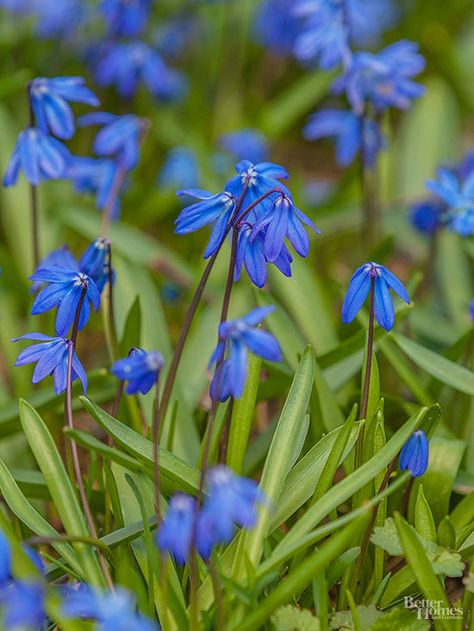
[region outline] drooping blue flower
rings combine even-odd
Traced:
[[[109,33],[114,36],[133,37],[139,35],[144,29],[148,20],[151,4],[151,0],[101,0],[100,9],[106,22],[107,28]]]
[[[185,195],[199,199],[200,201],[184,208],[180,213],[175,221],[175,231],[179,234],[187,234],[195,231],[209,224],[214,224],[210,239],[205,251],[204,257],[207,258],[213,255],[219,246],[224,236],[227,227],[234,213],[236,206],[236,200],[234,196],[226,191],[217,194],[213,194],[204,190],[192,188],[178,191],[177,195]]]
[[[464,237],[470,236],[474,234],[474,171],[461,183],[454,173],[446,169],[441,168],[437,171],[438,179],[426,182],[426,187],[440,198],[447,204],[448,208],[447,220],[449,228]]]
[[[144,83],[153,96],[164,101],[169,101],[182,97],[185,91],[185,81],[182,75],[168,66],[158,52],[142,42],[138,41],[129,43],[114,43],[106,49],[94,70],[96,83],[103,87],[115,85],[120,95],[126,99],[131,99],[136,92],[140,83]]]
[[[199,166],[196,154],[190,148],[183,146],[179,146],[171,149],[167,155],[158,177],[158,186],[173,189],[189,189],[197,187],[199,183]]]
[[[109,278],[110,266],[110,241],[105,238],[98,238],[91,243],[83,254],[79,262],[80,271],[92,278],[101,293]]]
[[[424,92],[424,87],[411,79],[424,70],[425,60],[418,52],[418,45],[412,42],[401,40],[385,48],[377,53],[361,52],[355,53],[350,64],[347,69],[333,84],[333,89],[335,93],[345,92],[354,112],[358,115],[364,114],[367,104],[371,104],[377,112],[382,112],[388,108],[393,107],[403,110],[408,109],[415,98],[419,98]]]
[[[52,251],[41,260],[37,268],[40,269],[52,266],[63,267],[70,270],[74,270],[78,271],[79,269],[78,263],[67,245],[63,244],[58,248]],[[39,281],[31,283],[31,292],[35,293],[42,287],[43,283]]]
[[[179,565],[183,564],[187,561],[193,537],[193,532],[196,527],[197,509],[196,500],[191,496],[180,493],[176,493],[170,500],[167,513],[158,530],[157,537],[157,544],[160,551],[170,553]]]
[[[139,392],[145,395],[157,382],[159,373],[164,364],[163,356],[157,351],[146,351],[141,348],[135,348],[130,351],[129,357],[117,360],[113,365],[111,369],[113,373],[118,379],[128,382],[125,390],[127,394],[136,394]]]
[[[290,0],[266,0],[259,6],[256,18],[256,27],[255,32],[257,40],[259,41],[274,54],[281,55],[288,55],[292,53],[297,38],[301,31],[302,25],[302,20],[299,16],[295,14],[293,2]]]
[[[113,156],[119,161],[121,168],[129,170],[135,167],[139,158],[141,137],[147,127],[147,121],[132,114],[128,114],[120,116],[104,112],[94,112],[80,117],[79,122],[80,125],[101,125],[102,127],[97,134],[95,138],[93,148],[96,154],[103,156]]]
[[[118,161],[111,159],[97,159],[86,157],[73,156],[65,174],[65,177],[73,182],[76,191],[83,193],[92,193],[96,195],[96,205],[99,210],[104,210],[108,205],[111,209],[110,216],[113,221],[119,217],[121,196],[125,187],[126,179],[120,176],[119,171],[120,169]]]
[[[75,34],[79,26],[83,24],[87,15],[86,4],[81,0],[61,0],[61,3],[54,0],[24,0],[20,4],[19,12],[36,17],[36,22],[35,31],[38,36],[45,39],[54,38],[70,38]]]
[[[54,375],[54,387],[55,391],[58,395],[66,389],[67,383],[67,372],[69,348],[73,344],[70,340],[60,337],[52,337],[38,333],[30,333],[14,339],[12,341],[27,339],[41,342],[42,343],[32,345],[23,350],[19,355],[14,366],[21,366],[37,362],[36,366],[33,373],[32,383],[36,384],[47,376]],[[85,395],[87,388],[87,377],[83,367],[74,350],[72,361],[72,380],[79,378],[82,383]]]
[[[447,211],[445,203],[433,198],[428,198],[412,205],[410,215],[412,225],[420,232],[424,234],[433,235],[445,224]]]
[[[247,376],[248,350],[268,361],[278,362],[283,360],[279,344],[271,334],[257,327],[274,308],[274,306],[255,308],[242,318],[221,323],[219,327],[218,343],[210,361],[210,367],[216,364],[216,369],[212,379],[210,390],[211,398],[225,401],[231,396],[236,399],[242,396]]]
[[[289,241],[297,253],[304,258],[308,255],[309,247],[309,238],[303,226],[307,225],[319,235],[320,231],[309,218],[296,207],[290,194],[282,191],[271,195],[268,199],[271,203],[253,227],[254,234],[260,232],[261,228],[266,228],[264,243],[264,253],[268,261],[273,262],[279,258],[285,239]]]
[[[351,279],[342,307],[342,319],[345,324],[352,322],[362,307],[371,290],[372,280],[374,284],[374,312],[377,323],[389,332],[393,327],[395,319],[394,307],[390,293],[390,288],[403,300],[410,305],[409,296],[404,286],[398,278],[384,266],[376,263],[371,262],[363,265],[356,270]]]
[[[32,80],[29,85],[29,92],[32,106],[37,126],[46,133],[50,132],[61,139],[68,139],[72,137],[75,129],[73,112],[68,102],[82,103],[94,106],[99,105],[99,101],[92,91],[85,85],[85,81],[82,77],[68,76],[62,76],[53,78],[38,77]]]
[[[79,331],[86,325],[90,315],[90,302],[96,311],[100,304],[100,292],[92,278],[81,272],[72,271],[61,267],[52,266],[47,268],[39,269],[31,276],[30,280],[48,284],[37,294],[32,307],[32,315],[43,313],[53,308],[58,307],[56,319],[56,335],[63,337],[67,334],[74,321],[81,297],[85,293],[79,317]]]
[[[11,576],[11,551],[9,542],[3,531],[0,530],[0,589],[2,589],[3,584],[9,580]]]
[[[261,288],[265,285],[268,273],[267,266],[269,262],[266,257],[264,252],[265,248],[265,229],[262,229],[257,232],[246,221],[239,229],[234,277],[236,283],[240,278],[243,266],[244,266],[250,279],[257,287]],[[291,265],[293,258],[284,243],[281,250],[277,258],[270,262],[274,265],[287,277],[291,277]]]
[[[266,498],[255,481],[237,475],[225,466],[219,465],[209,470],[206,476],[207,495],[201,511],[201,519],[215,544],[222,543],[229,543],[234,536],[235,526],[250,529],[255,525],[258,517],[257,506],[265,504]]]
[[[288,173],[282,166],[269,162],[263,162],[254,164],[248,160],[241,160],[236,166],[236,170],[238,174],[226,183],[225,190],[232,194],[237,200],[243,195],[242,209],[256,200],[264,194],[272,191],[287,191],[286,187],[278,180],[288,178]],[[253,212],[256,214],[257,210]]]
[[[336,141],[336,160],[342,166],[346,166],[352,162],[358,153],[362,153],[364,164],[369,167],[373,167],[377,156],[384,145],[384,139],[381,133],[379,125],[373,120],[367,117],[358,117],[352,111],[332,110],[325,110],[315,113],[310,116],[302,134],[308,140],[315,140],[327,137],[334,137]]]
[[[3,623],[5,631],[35,630],[42,629],[46,619],[44,604],[45,595],[43,586],[39,583],[14,581],[0,590],[0,602],[3,612]]]
[[[366,44],[374,42],[385,29],[391,26],[396,16],[395,6],[392,0],[297,0],[293,9],[294,15],[302,21],[300,32],[295,39],[294,51],[295,56],[302,62],[317,62],[322,69],[328,70],[341,63],[347,66],[351,63],[352,55],[351,49],[354,42]]]
[[[28,182],[33,185],[38,185],[41,180],[45,180],[61,178],[65,173],[70,157],[69,151],[59,140],[48,135],[38,128],[30,127],[20,133],[15,147],[4,175],[3,184],[8,187],[16,183],[21,169],[22,169]]]
[[[76,618],[96,621],[98,631],[157,631],[157,627],[153,622],[136,611],[134,599],[130,593],[122,588],[117,588],[112,592],[97,592],[87,585],[83,584],[77,589],[67,589],[61,608],[63,615],[68,618]]]
[[[401,470],[406,470],[410,471],[412,477],[419,477],[425,473],[428,467],[429,453],[429,444],[426,435],[423,431],[418,429],[411,436],[404,445],[400,453],[399,461]]]
[[[247,160],[254,163],[259,163],[268,159],[269,153],[269,144],[264,135],[256,129],[247,128],[221,135],[218,141],[219,146],[230,154],[236,160]]]

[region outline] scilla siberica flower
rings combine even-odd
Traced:
[[[15,631],[31,629],[43,629],[43,626],[46,621],[46,615],[44,607],[44,588],[40,583],[21,581],[15,581],[0,590],[0,603],[3,613],[2,621],[5,631]]]
[[[91,243],[83,254],[79,262],[79,267],[80,271],[88,275],[95,283],[101,293],[109,277],[110,267],[110,241],[105,238],[98,238]]]
[[[445,203],[434,198],[428,198],[412,205],[410,215],[412,225],[421,233],[429,235],[434,235],[446,222],[447,207]]]
[[[3,531],[0,530],[0,590],[4,583],[10,579],[11,575],[11,551],[9,542]]]
[[[59,337],[52,337],[39,333],[30,333],[13,339],[14,342],[24,339],[39,341],[40,343],[29,346],[20,353],[15,363],[15,366],[21,366],[33,363],[37,363],[33,373],[32,383],[36,384],[47,376],[53,375],[54,379],[54,387],[55,391],[58,395],[66,389],[67,381],[67,370],[69,349],[72,344],[70,340]],[[72,380],[80,378],[85,394],[87,387],[87,377],[82,365],[74,350],[72,358]]]
[[[293,3],[286,0],[266,0],[260,4],[257,12],[256,25],[256,38],[267,48],[273,53],[280,55],[288,55],[292,53],[296,39],[301,32],[302,24],[302,18],[296,15],[294,10]]]
[[[352,322],[362,307],[370,291],[373,283],[374,291],[374,314],[377,321],[385,330],[390,331],[393,327],[395,319],[394,308],[390,292],[390,288],[403,300],[410,305],[409,296],[404,286],[398,278],[384,266],[370,261],[358,268],[352,277],[342,307],[342,319],[345,324]]]
[[[149,16],[151,4],[151,0],[101,0],[100,9],[104,17],[107,27],[109,33],[114,36],[133,37],[139,35],[145,27]]]
[[[163,188],[182,189],[190,189],[197,186],[199,182],[199,166],[196,154],[189,148],[185,146],[178,146],[171,149],[167,155],[158,177],[158,185]]]
[[[197,511],[197,507],[195,498],[181,493],[176,493],[170,500],[167,513],[159,528],[157,535],[157,544],[160,551],[170,553],[178,564],[182,565],[187,561],[193,537],[193,531],[196,530],[196,545],[199,545],[199,538],[196,526]]]
[[[32,16],[36,18],[36,24],[35,31],[39,38],[69,37],[73,35],[77,29],[79,25],[83,23],[86,14],[85,3],[81,0],[61,0],[61,3],[54,0],[2,0],[0,4],[13,11],[26,15]]]
[[[77,270],[79,269],[77,261],[66,244],[64,244],[52,251],[41,260],[37,269],[45,268],[50,266],[63,267],[70,270]],[[35,293],[42,287],[43,283],[40,280],[32,283],[30,292]]]
[[[400,453],[400,469],[410,471],[412,477],[419,477],[424,474],[428,467],[429,453],[429,445],[428,440],[424,432],[418,429],[412,435],[404,445]]]
[[[164,364],[163,356],[157,351],[146,351],[140,348],[132,348],[128,357],[116,361],[113,365],[111,369],[113,373],[118,379],[128,382],[125,390],[127,394],[136,394],[139,392],[145,395],[157,382],[159,373]]]
[[[32,307],[32,315],[43,313],[53,308],[58,307],[56,319],[56,336],[65,336],[74,322],[82,295],[84,296],[78,322],[79,330],[85,326],[90,316],[90,302],[96,311],[100,304],[100,293],[94,281],[87,275],[82,272],[73,271],[60,267],[51,266],[47,268],[39,269],[31,276],[30,280],[43,282],[48,284],[37,294]]]
[[[257,328],[267,315],[274,310],[273,306],[255,308],[243,318],[221,323],[219,327],[219,336],[218,343],[210,361],[210,366],[217,365],[210,387],[211,398],[221,401],[225,401],[231,396],[236,399],[241,397],[246,383],[248,350],[268,361],[282,362],[282,354],[278,342],[270,333]]]
[[[311,141],[327,137],[334,137],[336,141],[336,158],[339,165],[346,166],[354,160],[357,154],[361,152],[365,166],[373,167],[376,157],[385,144],[378,124],[367,117],[356,116],[352,111],[332,110],[325,110],[315,113],[310,116],[303,132],[304,137]]]
[[[96,159],[88,157],[77,156],[73,156],[65,174],[65,177],[74,183],[75,190],[82,193],[91,193],[96,194],[96,205],[99,210],[104,210],[105,206],[110,206],[111,210],[110,216],[112,220],[117,219],[120,213],[120,198],[125,186],[125,179],[122,183],[118,179],[119,164],[116,160],[110,159]]]
[[[18,135],[17,142],[4,175],[3,184],[8,187],[16,183],[21,168],[23,170],[26,178],[31,185],[38,185],[41,180],[45,180],[61,178],[65,173],[70,157],[69,151],[59,140],[48,135],[39,128],[29,127]]]
[[[177,234],[187,234],[195,231],[209,224],[214,224],[210,239],[205,251],[204,258],[208,258],[214,254],[218,248],[223,238],[236,207],[236,200],[234,196],[226,191],[217,194],[213,194],[207,191],[199,189],[192,188],[179,191],[177,194],[181,196],[189,196],[199,199],[200,201],[184,208],[180,213],[175,221],[175,230]]]
[[[97,592],[87,585],[81,584],[78,589],[67,589],[61,608],[63,615],[68,618],[77,618],[97,621],[97,631],[157,631],[157,627],[147,618],[136,612],[134,600],[129,592],[121,588],[116,589],[112,592]]]
[[[415,43],[402,40],[391,45],[376,54],[367,52],[355,53],[347,70],[333,83],[333,89],[335,93],[345,92],[354,112],[359,115],[363,114],[369,102],[377,112],[382,112],[389,107],[393,107],[403,110],[408,109],[414,99],[420,97],[424,92],[424,87],[411,80],[424,69],[425,60],[418,52],[418,47]]]
[[[474,171],[461,183],[459,179],[450,171],[442,168],[438,170],[438,180],[427,181],[426,185],[428,189],[442,199],[448,205],[448,212],[447,219],[449,228],[464,237],[471,236],[474,232]]]
[[[242,209],[266,193],[272,190],[276,191],[287,190],[279,180],[288,178],[288,173],[282,166],[269,162],[263,162],[254,164],[248,160],[241,160],[235,167],[238,174],[226,183],[225,190],[229,192],[237,199],[243,195],[243,200]],[[258,208],[253,211],[255,217]]]
[[[70,139],[74,133],[74,116],[69,102],[83,103],[93,106],[99,105],[99,101],[90,89],[86,87],[83,77],[64,76],[52,78],[39,77],[32,80],[29,85],[29,92],[32,106],[37,126],[46,132],[50,131],[54,135],[62,139]]]
[[[95,153],[101,156],[113,156],[118,159],[121,167],[128,170],[135,167],[139,158],[140,143],[141,137],[147,126],[146,121],[132,114],[128,114],[120,116],[105,112],[94,112],[80,117],[79,124],[83,126],[92,125],[101,125],[102,127],[97,134],[95,138],[93,148]]]
[[[130,43],[114,43],[106,49],[95,70],[95,79],[98,85],[105,87],[115,85],[122,98],[129,99],[133,97],[140,83],[144,83],[154,97],[167,101],[181,97],[185,90],[185,82],[183,76],[167,66],[160,54],[144,43],[139,41]]]

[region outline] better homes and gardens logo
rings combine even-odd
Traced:
[[[423,619],[427,620],[432,619],[463,619],[463,608],[452,606],[448,607],[444,605],[442,600],[418,599],[411,596],[404,597],[404,604],[405,608],[416,610],[418,619]]]

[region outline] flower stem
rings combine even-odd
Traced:
[[[280,189],[272,189],[263,194],[253,202],[239,215],[244,196],[246,191],[246,186],[237,203],[235,211],[215,252],[209,259],[189,306],[177,341],[174,354],[167,375],[161,398],[159,413],[159,419],[160,425],[162,424],[168,407],[181,358],[190,328],[211,272],[213,268],[218,255],[232,227],[240,222],[260,203],[271,194],[276,192]]]
[[[216,605],[216,612],[215,631],[224,631],[225,627],[225,613],[222,589],[217,569],[212,559],[210,559],[208,565],[213,587]]]
[[[30,185],[30,196],[31,218],[32,242],[32,248],[34,268],[36,270],[40,262],[39,230],[38,210],[37,189],[37,185]]]
[[[78,304],[73,325],[70,342],[68,349],[67,380],[65,406],[65,413],[68,427],[74,431],[74,425],[72,403],[72,364],[74,351],[76,346],[80,315],[85,298],[87,287],[84,285]],[[83,481],[77,447],[75,440],[70,440],[70,447],[74,474],[89,531],[93,539],[97,540],[98,536],[91,510],[88,501]],[[98,550],[98,559],[106,581],[109,588],[113,591],[114,587],[108,566],[102,553]]]
[[[104,315],[105,333],[109,356],[111,362],[114,362],[118,353],[118,345],[115,318],[113,287],[112,249],[109,241],[107,244],[107,277],[107,282],[104,291],[105,302],[106,306],[104,310]]]
[[[155,506],[157,527],[159,527],[161,522],[160,492],[159,457],[159,444],[161,432],[161,425],[159,421],[159,372],[156,383],[156,397],[154,403],[154,407],[152,424],[153,440],[153,451],[154,473]]]
[[[373,507],[370,521],[365,531],[360,551],[352,577],[351,584],[351,593],[355,596],[358,580],[364,559],[367,553],[370,537],[376,518],[378,507]],[[398,454],[390,463],[376,495],[378,495],[384,491],[387,486],[398,458]]]
[[[369,313],[369,323],[367,339],[366,362],[365,368],[363,389],[360,412],[360,420],[366,420],[369,398],[371,377],[373,353],[374,329],[374,312],[375,290],[375,279],[371,278],[370,300]],[[356,450],[355,468],[358,468],[361,464],[365,429],[365,425],[362,423],[358,438]]]
[[[199,622],[198,583],[199,577],[196,548],[192,545],[190,552],[189,568],[190,586],[190,596],[189,619],[189,631],[199,631],[200,627]]]

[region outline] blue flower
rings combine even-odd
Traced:
[[[187,561],[193,537],[193,532],[196,528],[196,522],[197,512],[196,501],[193,497],[179,493],[173,496],[170,501],[167,513],[158,530],[157,537],[157,543],[158,547],[161,552],[166,552],[172,555],[177,563],[181,565]]]
[[[438,169],[438,180],[426,182],[426,187],[444,201],[448,207],[447,221],[449,228],[466,238],[474,234],[474,171],[461,183],[454,173],[446,169]]]
[[[264,286],[266,282],[268,272],[267,267],[268,262],[264,252],[265,246],[265,230],[255,231],[249,223],[245,222],[239,229],[234,277],[236,283],[240,278],[243,266],[245,266],[247,273],[253,284],[260,288]],[[291,265],[293,258],[284,243],[281,250],[277,258],[271,262],[287,277],[291,277]]]
[[[130,43],[115,43],[107,48],[95,69],[95,79],[98,85],[105,87],[115,85],[120,95],[126,99],[132,98],[136,92],[140,82],[144,83],[154,97],[167,101],[179,98],[185,93],[185,82],[182,75],[169,67],[158,52],[142,42],[137,41]]]
[[[234,536],[235,526],[250,529],[255,525],[258,517],[257,508],[258,504],[265,504],[266,499],[255,481],[236,475],[229,469],[222,464],[209,470],[206,477],[207,496],[201,512],[202,523],[206,525],[207,532],[211,533],[210,539],[216,543],[229,543]]]
[[[103,156],[113,156],[117,158],[121,168],[129,170],[135,167],[139,158],[141,136],[146,129],[147,125],[146,121],[132,114],[128,114],[120,116],[104,112],[95,112],[80,117],[79,122],[82,125],[103,125],[95,137],[93,148],[96,154]]]
[[[201,23],[195,15],[185,14],[180,14],[175,17],[161,22],[156,31],[155,41],[157,49],[169,59],[178,59],[184,52],[189,43],[196,42],[202,35]]]
[[[444,203],[433,198],[428,198],[412,205],[410,216],[412,224],[419,232],[430,235],[434,234],[444,225],[447,211],[445,203]]]
[[[30,280],[49,284],[37,294],[32,307],[32,315],[43,313],[57,306],[58,308],[56,320],[56,335],[63,337],[67,334],[74,321],[81,297],[85,289],[83,302],[79,318],[79,330],[85,326],[90,316],[90,303],[96,311],[100,304],[100,293],[94,281],[86,274],[55,266],[39,269],[30,277]]]
[[[37,268],[38,270],[44,268],[52,266],[61,267],[71,270],[79,270],[78,263],[67,245],[63,244],[58,248],[50,252],[47,256],[42,259]],[[31,284],[31,293],[36,293],[42,286],[44,282],[38,281]]]
[[[362,307],[371,289],[372,281],[374,282],[374,311],[375,317],[380,326],[389,331],[393,328],[395,317],[393,304],[389,289],[392,289],[401,299],[410,305],[410,299],[404,286],[398,278],[383,265],[372,262],[363,265],[356,270],[351,279],[342,307],[342,319],[345,324],[352,322]]]
[[[274,307],[270,306],[255,309],[242,318],[221,323],[219,327],[219,338],[217,346],[210,360],[210,366],[216,364],[216,369],[211,384],[210,391],[212,399],[216,398],[220,401],[225,401],[231,396],[236,399],[242,396],[247,376],[247,366],[248,350],[268,361],[282,362],[282,355],[278,343],[271,334],[256,327],[269,313],[273,311]]]
[[[345,91],[354,112],[359,115],[364,114],[367,104],[371,104],[377,112],[382,112],[389,107],[393,107],[403,110],[410,108],[412,100],[421,96],[424,92],[424,87],[411,80],[424,69],[425,60],[418,52],[418,46],[412,42],[402,40],[385,48],[376,54],[367,52],[355,53],[347,70],[333,84],[334,93],[341,93]]]
[[[157,382],[159,373],[164,364],[164,360],[161,354],[157,351],[151,351],[147,352],[140,348],[133,348],[128,357],[118,360],[114,363],[111,369],[114,375],[119,379],[123,381],[128,381],[126,389],[126,394],[136,394],[139,392],[145,395]]]
[[[296,38],[301,32],[302,20],[295,13],[292,3],[287,0],[265,0],[259,7],[256,18],[256,36],[259,41],[272,52],[279,55],[286,55],[291,54],[295,45]]]
[[[400,469],[410,471],[412,477],[419,477],[424,474],[428,467],[429,453],[429,444],[425,433],[421,430],[416,430],[404,445],[400,453]]]
[[[136,612],[133,597],[129,592],[121,588],[117,588],[112,592],[97,592],[87,585],[82,584],[78,589],[67,589],[61,608],[64,617],[92,620],[96,621],[98,631],[157,631],[157,627],[147,618]]]
[[[111,206],[111,219],[117,219],[120,213],[120,197],[125,185],[125,181],[119,182],[119,164],[116,160],[110,159],[97,159],[86,157],[73,156],[65,174],[65,177],[73,182],[77,191],[96,194],[96,205],[99,210],[103,210],[107,206]]]
[[[36,119],[36,124],[46,133],[50,132],[61,139],[68,139],[72,137],[75,129],[74,122],[74,116],[69,102],[84,103],[96,107],[100,102],[90,89],[86,87],[83,77],[65,76],[52,78],[39,77],[32,80],[29,85],[29,92],[32,106]]]
[[[61,178],[65,173],[70,157],[69,151],[59,140],[48,135],[38,128],[30,127],[19,134],[16,145],[5,172],[3,182],[4,186],[10,186],[16,183],[21,168],[28,182],[33,185],[38,185],[41,180],[45,180]]]
[[[279,180],[288,178],[288,174],[286,170],[279,165],[269,162],[263,162],[254,164],[248,160],[241,160],[236,166],[237,175],[226,183],[225,190],[230,193],[237,199],[245,192],[243,199],[242,209],[257,199],[262,195],[272,190],[278,191],[287,189]]]
[[[196,154],[188,147],[180,146],[170,150],[167,155],[158,177],[158,185],[166,188],[181,189],[188,189],[196,187],[199,182],[199,166]]]
[[[55,391],[58,395],[66,389],[67,383],[67,370],[69,349],[72,344],[70,340],[59,337],[52,337],[44,335],[40,333],[30,333],[14,339],[12,341],[27,339],[41,342],[40,344],[32,345],[23,350],[19,355],[14,366],[21,366],[37,362],[36,366],[33,373],[32,383],[36,384],[47,376],[54,375],[54,387]],[[72,362],[72,380],[79,378],[82,382],[84,393],[86,393],[87,385],[87,377],[82,365],[74,350]]]
[[[253,227],[254,234],[259,232],[262,227],[266,228],[264,243],[264,252],[268,261],[273,262],[279,258],[286,237],[297,253],[304,258],[308,255],[309,247],[309,238],[303,226],[303,223],[313,229],[316,233],[321,233],[309,218],[296,207],[290,194],[283,191],[270,196],[271,204]]]
[[[187,234],[195,231],[209,224],[214,224],[213,230],[205,252],[204,257],[207,258],[214,254],[223,238],[227,227],[236,207],[236,200],[234,196],[226,191],[217,194],[213,194],[205,190],[191,188],[180,191],[176,194],[189,196],[199,199],[200,201],[184,208],[180,213],[175,221],[175,231],[179,234]]]
[[[346,166],[352,162],[358,153],[362,153],[364,164],[369,167],[373,167],[376,157],[385,144],[378,123],[367,117],[360,118],[350,111],[334,110],[325,110],[311,115],[302,133],[307,140],[315,140],[326,137],[336,137],[336,154],[337,162],[342,166]]]
[[[105,19],[109,33],[114,36],[133,37],[139,35],[145,28],[150,12],[151,0],[102,0],[100,4],[100,9]]]
[[[44,606],[44,589],[42,585],[38,583],[26,582],[12,582],[7,586],[0,590],[0,601],[3,611],[3,623],[5,631],[18,631],[22,629],[42,629],[46,620],[46,616]]]
[[[80,271],[88,275],[95,283],[101,293],[108,280],[110,269],[110,243],[108,239],[104,238],[98,238],[90,244],[82,256],[79,262]]]
[[[263,134],[257,130],[249,128],[224,134],[219,138],[218,143],[221,148],[231,154],[234,159],[239,160],[245,159],[254,163],[258,163],[267,160],[269,153],[269,145]]]
[[[86,14],[86,10],[85,3],[81,0],[61,0],[61,3],[54,0],[26,0],[21,3],[20,12],[34,16],[37,20],[35,31],[40,38],[67,38],[73,35],[77,29],[84,21]]]
[[[3,584],[9,580],[11,576],[11,553],[10,544],[7,538],[4,533],[0,529],[0,589],[2,588]]]

